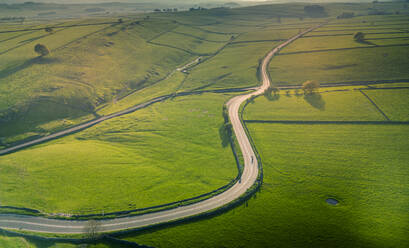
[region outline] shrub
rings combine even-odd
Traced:
[[[41,56],[45,56],[49,54],[50,52],[50,51],[45,45],[41,44],[37,44],[34,48],[34,51]]]
[[[304,90],[304,94],[311,94],[315,92],[319,89],[320,85],[319,83],[314,81],[309,80],[305,82],[304,82],[302,86],[303,92]]]
[[[365,34],[361,32],[358,32],[354,34],[354,40],[358,42],[363,42],[365,39]]]

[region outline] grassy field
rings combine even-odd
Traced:
[[[21,206],[32,208],[51,213],[97,213],[146,207],[184,199],[211,191],[228,183],[237,175],[236,165],[230,148],[218,132],[223,123],[222,110],[223,103],[231,96],[222,94],[207,94],[200,96],[180,97],[160,103],[128,115],[107,121],[82,132],[0,158],[0,192],[2,205]]]
[[[409,243],[406,233],[408,226],[408,184],[409,172],[406,165],[409,158],[409,125],[390,126],[382,125],[315,125],[259,124],[248,123],[250,132],[261,155],[264,171],[264,184],[261,191],[246,204],[214,218],[163,229],[144,232],[138,235],[129,235],[122,238],[157,247],[350,247],[407,247]],[[319,83],[407,78],[407,47],[380,47],[371,49],[361,49],[277,56],[271,61],[270,70],[274,84],[298,84],[310,79],[316,79]],[[384,117],[364,95],[352,87],[322,88],[320,94],[311,99],[293,91],[280,91],[279,96],[260,96],[247,106],[244,118],[263,120],[358,121],[385,121]],[[362,86],[364,92],[393,120],[405,121],[408,114],[406,106],[407,89],[367,90]],[[303,38],[284,49],[281,53],[321,49],[333,49],[361,46],[354,42],[351,33],[347,36]],[[367,34],[368,40],[378,45],[400,44],[406,40],[400,34]],[[396,23],[397,17],[378,17],[361,17],[338,21],[349,23],[354,26],[363,20]],[[335,198],[340,202],[336,207],[326,203],[326,198]],[[374,87],[401,87],[407,84],[382,84]],[[250,31],[247,37],[239,36],[237,40],[247,40],[252,37]],[[310,34],[331,34],[343,31],[327,32]],[[259,37],[264,38],[266,34],[261,33]],[[380,31],[391,32],[389,28]]]
[[[291,84],[300,84],[308,80],[315,80],[321,83],[327,83],[382,80],[405,79],[409,78],[409,74],[407,69],[408,63],[409,47],[384,47],[366,48],[350,50],[343,50],[326,52],[306,53],[287,55],[278,55],[270,64],[269,70],[274,84],[282,85]],[[286,50],[287,49],[283,49],[283,54]]]
[[[198,52],[213,53],[232,39],[228,26],[239,26],[245,37],[253,30],[253,26],[267,24],[263,18],[255,17],[246,25],[242,18],[250,15],[243,13],[239,16],[217,16],[216,21],[226,26],[225,33],[206,30],[203,24],[211,24],[215,21],[207,10],[202,13],[190,13],[154,15],[150,19],[125,18],[123,23],[89,26],[60,28],[50,35],[41,30],[31,33],[36,40],[31,40],[19,33],[10,38],[10,42],[23,41],[21,46],[4,54],[3,83],[0,88],[2,113],[0,146],[47,134],[75,124],[130,107],[156,97],[181,91],[243,87],[258,85],[257,68],[259,60],[278,43],[270,41],[253,44],[243,43],[228,45],[215,56],[205,57],[203,62],[184,73],[174,70],[194,60],[198,57],[175,48],[154,44],[160,40],[164,44]],[[106,122],[83,132],[10,155],[1,158],[4,188],[3,204],[40,209],[47,212],[66,213],[84,213],[136,208],[174,201],[207,192],[227,183],[237,174],[230,149],[221,146],[219,130],[222,121],[221,107],[229,96],[207,95],[203,102],[195,97],[185,98],[158,104],[130,115]],[[31,47],[38,42],[46,43],[53,52],[50,57],[36,59]],[[271,37],[288,38],[294,31],[272,30],[261,27],[256,37]],[[197,171],[197,176],[190,170],[180,170],[188,161],[190,156],[198,166],[191,169]],[[210,123],[193,118],[199,110],[193,106],[204,108],[198,118],[211,118]],[[85,19],[74,23],[97,23],[96,19]],[[292,26],[303,25],[293,20],[282,20]],[[213,161],[216,156],[220,162],[201,167],[209,161]],[[201,125],[210,131],[203,137]],[[186,125],[195,129],[193,133],[186,132]],[[180,179],[179,183],[168,176],[172,174]],[[174,193],[157,197],[170,189]],[[186,103],[193,107],[186,113]],[[115,168],[115,176],[105,180],[110,175]],[[129,192],[123,191],[123,187],[132,188]],[[200,142],[193,141],[192,137],[200,138]],[[170,121],[167,113],[176,118]],[[166,150],[170,143],[174,149]],[[84,178],[77,175],[94,175]],[[193,156],[200,150],[201,156]],[[9,180],[18,177],[18,182]],[[106,203],[106,194],[111,199]],[[235,33],[233,38],[238,38],[239,34]],[[115,201],[120,194],[121,201]]]
[[[178,66],[183,64],[191,59],[192,55],[174,49],[154,46],[147,43],[145,39],[152,37],[152,31],[162,32],[161,28],[153,31],[148,27],[126,24],[111,26],[89,26],[68,28],[34,41],[25,43],[20,47],[1,55],[2,59],[0,93],[1,97],[0,106],[3,127],[0,134],[8,143],[17,140],[23,136],[48,134],[48,132],[60,129],[88,118],[95,110],[97,106],[110,102],[116,97],[127,94],[128,92],[143,88],[156,82],[164,77]],[[48,45],[52,51],[51,56],[40,59],[36,58],[33,50],[34,42],[40,42]],[[141,56],[146,58],[143,64],[137,58]],[[43,129],[46,125],[55,127],[52,129]],[[47,112],[42,113],[44,106],[48,106]],[[147,34],[140,35],[146,28]],[[29,108],[31,116],[26,115]]]
[[[288,95],[284,92],[278,95],[274,95],[270,97],[261,96],[247,106],[244,119],[251,120],[286,120],[309,121],[381,121],[385,120],[384,118],[368,99],[358,91],[330,92],[312,95],[304,95],[299,92],[299,95],[294,95],[294,91],[290,91]],[[400,98],[401,101],[405,98]]]
[[[339,36],[321,37],[317,37],[303,38],[296,41],[285,49],[282,53],[293,52],[297,52],[314,50],[333,49],[345,48],[358,47],[368,46],[370,44],[359,43],[353,40],[353,35],[349,35],[347,36]]]
[[[0,34],[0,148],[25,139],[40,136],[104,115],[125,109],[159,96],[185,91],[247,87],[259,85],[257,70],[260,59],[283,39],[289,38],[302,30],[329,19],[325,18],[310,18],[304,11],[304,3],[258,6],[239,9],[220,9],[171,13],[155,13],[126,17],[119,24],[117,18],[94,18],[58,21],[53,24],[91,24],[108,21],[117,23],[89,26],[57,28],[49,35],[43,30]],[[264,184],[261,191],[245,204],[214,218],[163,229],[126,235],[120,238],[158,247],[403,247],[409,246],[408,231],[409,171],[406,166],[409,159],[409,125],[319,125],[261,124],[247,123],[262,159],[264,170]],[[31,208],[54,214],[88,214],[133,209],[176,201],[208,192],[230,182],[237,174],[236,164],[222,131],[222,106],[233,94],[204,94],[170,99],[131,114],[110,120],[78,133],[8,155],[0,157],[0,204]],[[308,79],[323,83],[408,79],[409,46],[394,46],[408,44],[406,8],[400,3],[322,4],[331,18],[345,11],[366,15],[349,19],[333,20],[327,25],[288,46],[269,65],[274,85],[300,84]],[[338,87],[312,96],[304,96],[292,90],[271,96],[260,96],[247,106],[243,119],[256,120],[351,121],[385,121],[384,116],[362,93],[350,87]],[[392,121],[409,121],[408,89],[368,89],[363,86],[363,91]],[[0,233],[0,247],[83,247],[68,244],[38,242],[33,240],[7,236]],[[24,24],[0,24],[0,30],[15,30],[24,27],[46,27],[39,21],[31,21]],[[51,56],[37,58],[32,46],[44,42],[51,50]],[[352,35],[357,31],[365,32],[368,44],[354,42]],[[177,70],[200,56],[202,61],[183,72]],[[331,197],[340,201],[337,206],[329,206],[324,200]],[[373,9],[392,14],[366,16]],[[120,247],[113,244],[100,243],[89,247]],[[384,84],[375,87],[404,86],[408,84]]]
[[[90,248],[121,248],[121,245],[113,243],[103,242],[105,243],[91,244],[86,244],[78,245],[67,243],[59,242],[55,242],[41,241],[32,239],[28,239],[20,237],[11,237],[4,235],[0,235],[0,247],[9,248],[41,248],[45,247],[50,248],[85,248],[83,247]]]
[[[299,39],[282,50],[280,54],[270,64],[269,70],[274,84],[282,85],[289,84],[300,84],[307,80],[315,80],[321,83],[349,82],[404,79],[409,78],[407,68],[409,48],[407,33],[401,30],[402,26],[407,26],[409,22],[402,20],[402,16],[367,16],[333,21]],[[355,42],[353,36],[356,31],[364,32],[366,38],[364,42]]]
[[[409,121],[409,103],[407,100],[409,96],[409,89],[389,89],[387,90],[369,90],[365,91],[365,92],[391,120],[396,121]]]
[[[190,36],[207,41],[215,42],[219,42],[221,43],[230,41],[231,35],[226,34],[222,34],[206,32],[196,26],[190,25],[184,25],[182,26],[178,26],[175,30],[174,28],[173,32]]]
[[[207,60],[191,70],[185,82],[181,88],[182,91],[188,91],[198,89],[206,89],[235,88],[255,86],[259,84],[257,76],[257,71],[259,60],[278,43],[276,42],[261,42],[263,43],[234,44],[227,47],[217,55]],[[241,60],[241,64],[237,62]]]
[[[211,55],[217,52],[221,48],[222,48],[225,43],[205,40],[199,37],[194,37],[190,35],[179,33],[169,32],[153,40],[152,39],[153,44],[173,47],[187,51],[193,54],[200,55]]]
[[[261,192],[248,202],[248,206],[241,206],[222,215],[211,219],[152,232],[146,232],[139,236],[124,238],[159,247],[291,247],[406,247],[409,243],[406,233],[408,226],[407,220],[409,216],[407,211],[409,170],[406,165],[409,158],[408,126],[399,126],[307,125],[249,124],[250,131],[261,154],[264,171],[264,182]],[[329,196],[337,199],[341,202],[335,207],[324,202]]]
[[[43,30],[0,34],[0,121],[2,127],[0,131],[0,145],[8,145],[48,134],[91,119],[100,114],[108,114],[126,107],[157,96],[159,92],[167,94],[179,91],[244,87],[258,85],[257,70],[258,61],[277,43],[270,40],[285,39],[298,32],[297,27],[304,28],[309,25],[293,17],[282,17],[282,24],[291,27],[289,31],[278,28],[277,13],[264,13],[262,17],[254,15],[253,11],[248,12],[233,10],[214,10],[210,11],[153,14],[148,20],[144,16],[125,18],[123,23],[74,27],[55,28],[53,33],[47,33]],[[177,68],[204,54],[208,55],[220,52],[189,71],[190,75],[170,75]],[[115,18],[86,18],[78,20],[62,20],[48,24],[54,26],[108,22],[118,22]],[[10,30],[45,27],[43,22],[17,25],[1,24],[0,29]],[[39,59],[32,49],[36,43],[42,43],[48,46],[52,55]],[[239,42],[266,40],[260,43],[242,43],[229,45],[220,51],[233,38]],[[224,28],[218,31],[208,30],[216,23]],[[177,85],[169,89],[163,85]],[[131,98],[121,100],[131,93]],[[271,31],[269,25],[276,25]],[[144,58],[143,63],[137,58]],[[242,18],[252,17],[247,20]]]

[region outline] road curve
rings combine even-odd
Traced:
[[[239,117],[239,108],[242,103],[251,97],[261,94],[270,86],[270,81],[267,70],[268,64],[272,57],[284,47],[300,37],[318,27],[316,26],[298,34],[275,48],[266,56],[262,62],[261,71],[263,80],[262,85],[253,92],[249,94],[238,96],[233,98],[227,103],[228,111],[232,126],[242,152],[244,161],[244,168],[240,181],[224,192],[206,200],[190,205],[168,210],[136,216],[127,217],[103,220],[98,220],[98,230],[101,232],[112,232],[129,229],[140,228],[162,223],[170,222],[211,211],[223,206],[237,199],[241,196],[256,182],[258,175],[258,162],[248,138],[245,132]],[[87,225],[87,221],[68,220],[50,219],[42,217],[31,216],[10,214],[0,214],[0,228],[28,231],[42,233],[69,234],[79,234],[85,232]]]

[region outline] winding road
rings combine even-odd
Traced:
[[[239,109],[241,104],[251,97],[262,94],[270,85],[270,80],[267,70],[268,64],[274,55],[278,53],[281,49],[310,31],[317,28],[322,25],[318,25],[300,33],[278,46],[268,53],[262,62],[261,69],[263,84],[250,94],[242,95],[232,98],[227,104],[229,116],[235,134],[244,158],[244,168],[240,181],[224,192],[206,200],[190,205],[168,210],[136,216],[127,217],[103,220],[98,220],[98,231],[103,232],[113,232],[123,230],[140,228],[173,221],[205,213],[219,208],[237,199],[245,193],[256,182],[259,173],[258,164],[255,154],[239,117]],[[77,234],[84,233],[88,224],[87,221],[52,219],[41,217],[10,214],[0,214],[0,228],[28,231],[42,233],[69,234]],[[115,114],[108,116],[89,124],[94,125],[106,119],[125,114],[131,110],[126,110]],[[23,144],[16,150],[33,144]],[[74,132],[86,128],[79,126],[77,130],[71,131]],[[66,130],[63,135],[71,133]]]

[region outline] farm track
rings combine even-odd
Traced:
[[[298,34],[270,51],[263,60],[261,68],[262,79],[263,84],[251,93],[232,98],[227,104],[229,117],[236,137],[243,155],[244,163],[243,172],[239,181],[226,191],[206,200],[186,206],[168,210],[143,215],[98,221],[99,230],[102,232],[112,232],[130,229],[140,229],[159,224],[172,222],[183,219],[190,218],[216,210],[239,199],[244,194],[255,184],[258,179],[259,172],[258,163],[253,149],[239,116],[239,109],[242,103],[252,97],[262,94],[270,85],[269,75],[267,69],[269,63],[273,56],[277,54],[281,49],[305,34],[323,25],[319,25]],[[84,221],[59,220],[40,217],[11,214],[0,214],[0,228],[15,229],[35,232],[68,234],[84,233],[86,227],[88,222]],[[155,102],[161,101],[165,97],[159,97],[148,102],[92,121],[70,129],[60,132],[60,136],[67,135],[78,131],[106,120],[132,112],[138,109],[149,105]],[[7,149],[9,152],[33,145],[36,141],[32,141],[17,147]],[[47,137],[51,139],[59,137],[55,134]],[[44,138],[37,141],[39,143],[46,141]],[[0,154],[8,153],[3,150]]]

